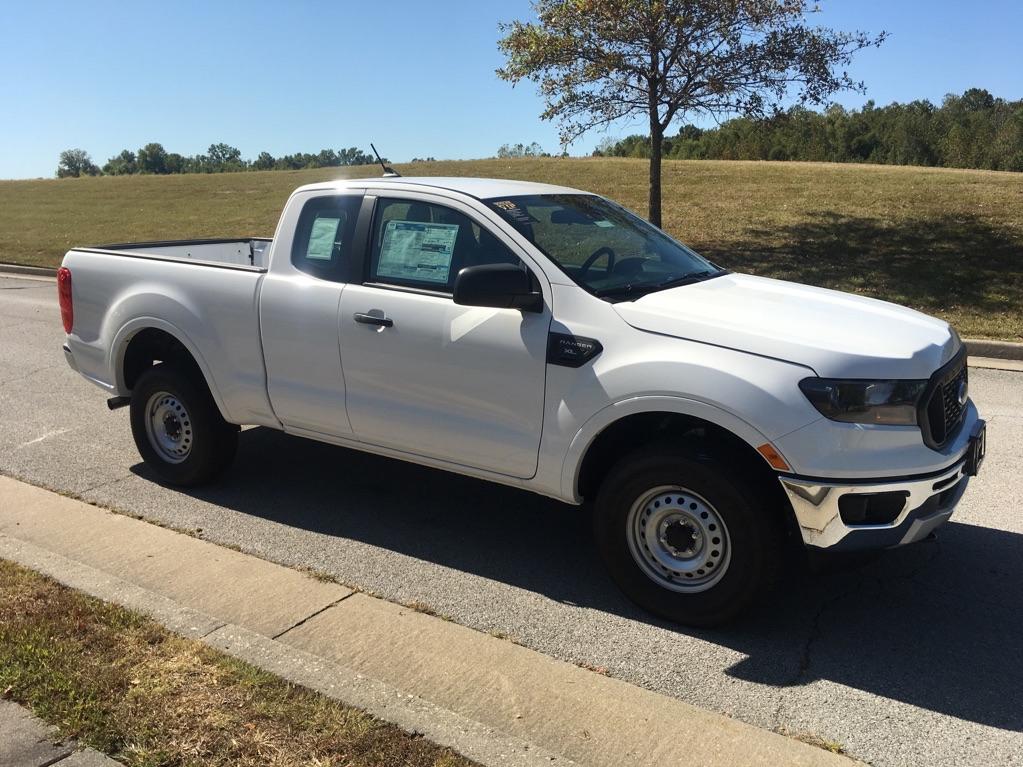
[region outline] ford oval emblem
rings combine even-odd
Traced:
[[[957,394],[958,401],[960,406],[965,405],[968,397],[968,389],[967,380],[964,378],[959,384]]]

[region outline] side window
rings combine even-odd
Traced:
[[[292,262],[299,270],[320,278],[338,281],[342,280],[342,267],[346,259],[350,257],[354,232],[362,197],[353,195],[319,196],[308,201],[302,209],[297,226],[292,249]]]
[[[490,232],[465,215],[448,207],[415,201],[392,199],[379,199],[374,222],[369,280],[373,282],[421,288],[448,293],[452,292],[456,276],[462,268],[483,264],[502,263],[516,264],[525,269],[524,264]]]

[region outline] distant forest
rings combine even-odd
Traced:
[[[796,107],[766,119],[735,118],[709,130],[686,124],[677,136],[665,139],[664,157],[678,159],[772,160],[850,162],[1023,171],[1023,101],[1005,101],[982,89],[971,89],[960,95],[949,94],[938,107],[926,100],[878,107],[871,100],[860,110],[849,110],[834,105],[822,113]],[[649,157],[649,137],[634,135],[618,141],[607,139],[592,153],[597,156],[620,157]]]
[[[676,159],[778,160],[871,163],[1023,171],[1023,100],[1005,101],[982,89],[970,89],[961,95],[949,94],[938,107],[926,100],[878,107],[871,100],[859,111],[833,106],[821,113],[796,106],[766,119],[735,118],[709,130],[686,124],[677,136],[665,138],[664,157]],[[150,143],[136,151],[126,149],[99,168],[84,149],[70,149],[61,153],[56,176],[204,173],[315,168],[363,165],[377,162],[372,155],[355,147],[275,157],[264,151],[253,159],[244,159],[239,149],[223,143],[213,144],[205,154],[186,156],[166,151],[160,143]],[[605,139],[592,154],[596,156],[648,158],[649,137],[634,134],[621,140]],[[503,145],[496,154],[499,158],[550,157],[538,144]]]
[[[103,175],[167,174],[236,172],[250,170],[289,170],[374,164],[378,161],[374,156],[355,147],[340,150],[324,149],[317,153],[298,153],[275,157],[267,152],[262,152],[253,160],[243,159],[240,150],[225,143],[212,144],[205,154],[187,156],[167,151],[161,144],[153,142],[135,151],[126,149],[110,159],[101,168],[93,162],[88,152],[80,149],[69,149],[61,153],[56,174],[58,178]]]

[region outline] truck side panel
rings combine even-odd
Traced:
[[[129,394],[122,371],[124,355],[131,339],[140,331],[150,327],[164,330],[177,338],[195,357],[226,420],[240,424],[260,424],[280,428],[268,400],[258,321],[258,295],[263,273],[249,269],[218,268],[185,262],[126,257],[94,251],[71,250],[62,263],[71,270],[75,326],[66,341],[81,372],[104,389],[120,395]]]

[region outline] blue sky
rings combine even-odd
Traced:
[[[492,155],[501,144],[538,141],[547,151],[559,150],[556,126],[539,121],[542,104],[529,83],[513,88],[493,75],[502,62],[496,47],[498,21],[529,16],[529,0],[411,0],[195,2],[3,0],[0,40],[0,178],[52,176],[61,149],[81,146],[101,165],[118,151],[158,140],[170,151],[193,155],[220,141],[239,147],[245,157],[351,146],[367,149],[371,140],[392,160],[405,161],[413,157],[468,158]],[[879,103],[926,98],[939,103],[944,94],[978,85],[1006,98],[1023,99],[1023,2],[1015,0],[827,0],[818,20],[841,29],[888,30],[892,36],[882,49],[862,52],[850,72],[867,83],[868,95],[846,94],[836,100],[857,107],[870,97]],[[606,134],[594,132],[570,147],[571,154],[587,154]],[[642,129],[639,125],[619,125],[609,133],[616,138]]]

